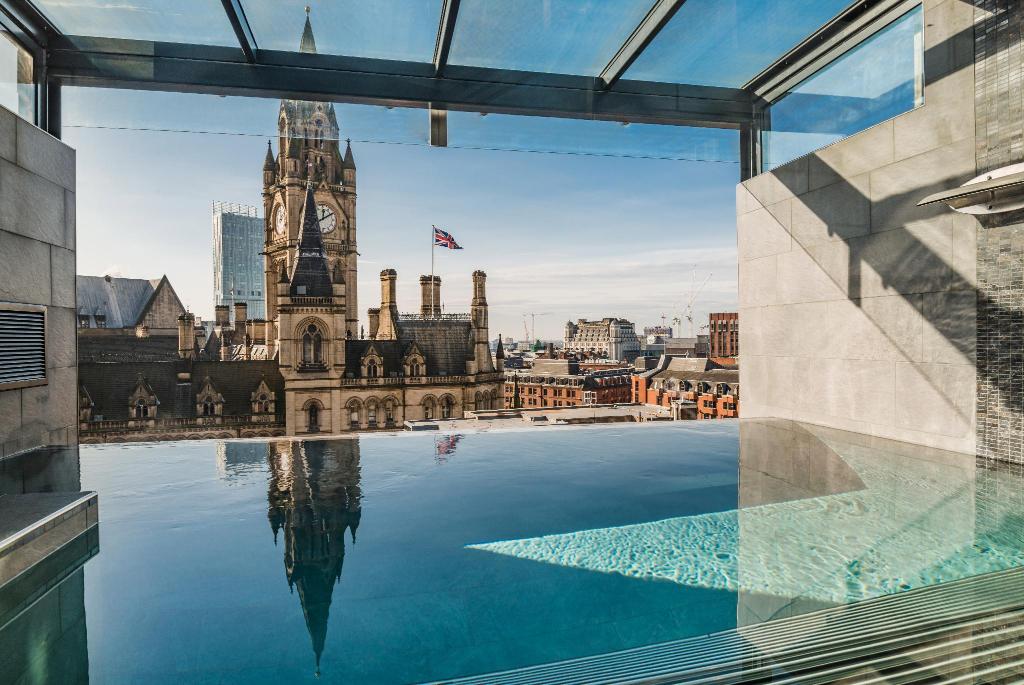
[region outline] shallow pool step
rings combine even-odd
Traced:
[[[729,683],[789,683],[793,685],[836,683],[923,683],[927,682],[976,683],[1020,682],[1024,677],[1024,570],[1014,569],[901,593],[729,631],[567,661],[439,682],[463,685],[620,685],[723,685]]]
[[[0,587],[11,581],[84,532],[97,524],[98,518],[97,494],[92,492],[0,494]]]

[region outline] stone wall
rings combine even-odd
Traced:
[[[0,301],[46,306],[46,344],[47,384],[9,391],[0,389],[0,457],[41,446],[74,444],[77,440],[77,389],[75,265],[75,152],[70,147],[0,107],[0,265]]]
[[[1024,277],[1024,212],[986,217],[978,234],[977,258],[978,280],[977,340],[978,346],[977,448],[981,457],[1024,463]],[[975,90],[977,157],[978,173],[1024,161],[1024,59],[1020,47],[1024,15],[1019,3],[1008,0],[976,0],[975,21],[976,86]]]
[[[943,207],[916,207],[917,201],[931,193],[957,186],[975,175],[973,5],[962,0],[925,0],[925,105],[741,184],[737,189],[740,315],[744,323],[741,371],[745,417],[789,418],[862,433],[965,452],[975,450],[976,220]]]

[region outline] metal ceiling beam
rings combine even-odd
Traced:
[[[605,88],[609,88],[613,86],[680,8],[686,0],[657,0],[648,13],[619,49],[600,74],[600,78]]]
[[[0,21],[25,48],[35,53],[41,53],[48,45],[51,37],[59,35],[59,32],[33,3],[26,0],[0,0]],[[34,58],[39,59],[39,55],[34,53]]]
[[[256,54],[257,44],[246,17],[240,0],[221,0],[226,15],[234,31],[247,62],[253,65],[256,61]]]
[[[742,86],[761,102],[773,102],[790,89],[826,64],[852,49],[863,40],[899,16],[921,4],[921,0],[861,0],[852,4]]]
[[[460,0],[442,0],[442,6],[433,59],[434,75],[440,78],[447,64],[454,33],[460,4]]]
[[[750,95],[739,89],[622,80],[607,90],[598,78],[448,65],[443,79],[437,77],[432,63],[405,62],[266,50],[260,50],[258,64],[247,64],[235,48],[74,36],[62,39],[50,49],[50,73],[66,84],[88,86],[350,102],[457,110],[733,128],[752,122],[753,106]]]

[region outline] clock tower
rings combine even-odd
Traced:
[[[276,286],[283,274],[290,274],[297,259],[302,227],[302,215],[308,186],[312,187],[316,205],[316,214],[330,273],[339,275],[345,285],[345,333],[354,339],[358,334],[356,211],[356,168],[350,142],[341,153],[339,127],[333,104],[294,100],[281,100],[278,121],[278,153],[275,157],[269,140],[263,171],[263,191],[265,226],[265,287],[267,320],[272,321],[278,317]],[[300,52],[315,53],[316,47],[307,8],[307,15],[300,45]]]

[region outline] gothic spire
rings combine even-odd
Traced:
[[[271,143],[269,139],[267,142],[267,151],[265,159],[264,168],[265,171],[271,171],[276,169],[276,162],[274,156],[272,152]]]
[[[347,144],[345,154],[344,153],[343,166],[344,168],[348,168],[355,169],[356,167],[351,147],[351,139],[346,139]]]
[[[503,346],[502,337],[499,333],[499,336],[495,356],[496,359],[504,359],[505,357],[504,349]]]
[[[309,16],[310,12],[310,7],[307,5],[305,9],[306,13],[306,16],[304,28],[300,42],[299,51],[305,53],[316,54],[316,47],[310,20]]]

